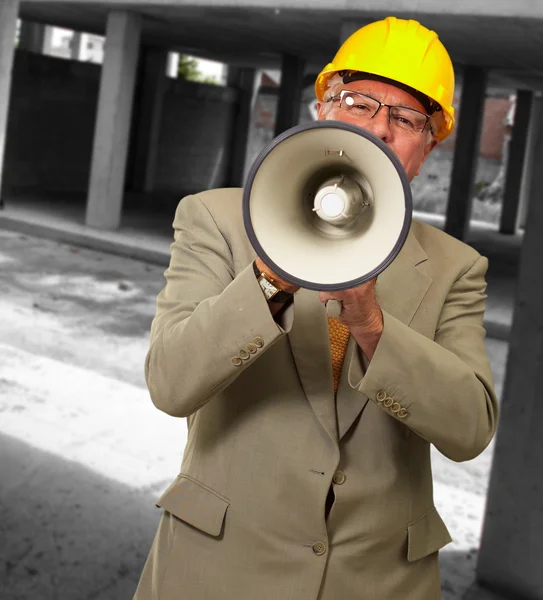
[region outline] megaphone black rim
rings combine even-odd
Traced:
[[[258,256],[279,276],[303,288],[318,291],[337,291],[349,289],[362,284],[374,278],[391,264],[402,248],[409,232],[412,218],[412,200],[410,184],[406,173],[400,161],[393,151],[380,139],[370,132],[352,124],[339,121],[318,121],[312,123],[296,126],[287,130],[272,140],[261,152],[251,166],[244,189],[242,205],[244,225],[249,239]],[[342,129],[364,137],[380,148],[387,156],[395,167],[403,188],[406,205],[404,220],[400,234],[396,243],[385,259],[375,269],[363,276],[349,281],[333,284],[322,284],[300,279],[285,271],[270,258],[259,243],[250,219],[250,200],[253,183],[259,168],[270,152],[287,139],[306,130],[327,129]]]

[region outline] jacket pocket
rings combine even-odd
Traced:
[[[411,562],[416,561],[432,553],[437,551],[452,541],[451,537],[446,526],[440,516],[435,507],[425,514],[407,525],[408,537],[408,541],[407,560]]]
[[[170,485],[156,503],[156,507],[161,507],[178,518],[204,532],[216,537],[220,535],[227,509],[230,504],[229,500],[219,494],[203,484],[184,474],[180,474]]]

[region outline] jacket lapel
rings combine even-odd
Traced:
[[[294,295],[294,316],[293,325],[288,337],[301,383],[308,400],[320,423],[334,441],[340,440],[366,405],[368,399],[349,384],[358,384],[365,373],[358,347],[353,337],[350,337],[337,394],[337,409],[334,400],[333,383],[327,315],[316,291],[301,289]],[[401,251],[391,265],[377,277],[376,295],[381,308],[408,326],[433,280],[417,269],[417,265],[427,260],[427,256],[414,235],[410,233]]]
[[[420,271],[416,266],[426,261],[428,257],[411,231],[402,249],[390,266],[378,276],[376,286],[376,296],[382,310],[392,315],[406,325],[410,324],[420,304],[433,280]],[[338,431],[340,441],[366,405],[368,399],[355,388],[362,378],[365,372],[362,362],[362,354],[352,335],[349,342],[341,376],[337,397]]]

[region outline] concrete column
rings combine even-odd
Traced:
[[[227,86],[237,89],[238,97],[235,113],[233,117],[230,149],[227,179],[227,186],[239,187],[244,184],[244,172],[251,118],[252,99],[255,87],[256,70],[252,68],[246,68],[228,67]]]
[[[127,152],[141,29],[141,23],[139,15],[123,11],[113,11],[108,15],[104,62],[102,70],[94,141],[86,219],[86,225],[102,229],[116,229],[120,224],[125,176]]]
[[[44,33],[43,48],[42,53],[46,55],[53,55],[53,27],[45,24],[44,29]]]
[[[293,56],[284,54],[282,58],[281,80],[276,114],[275,131],[276,136],[288,129],[298,124],[303,90],[303,77],[305,61]]]
[[[541,121],[535,133],[535,155],[537,162],[533,172],[526,230],[522,249],[513,323],[511,334],[499,429],[497,436],[488,494],[486,512],[476,573],[478,584],[497,591],[509,598],[532,600],[543,600],[543,470],[542,466],[543,446],[543,403],[541,399],[543,384],[543,353],[542,349],[543,315],[541,300],[543,293],[543,278],[541,274],[541,257],[543,253],[543,202],[543,125]]]
[[[506,171],[505,187],[500,222],[500,233],[507,234],[515,234],[519,206],[523,169],[525,160],[528,134],[533,96],[532,91],[518,90],[517,95],[514,125],[510,143]]]
[[[9,102],[11,94],[11,87],[13,63],[19,5],[19,0],[3,0],[0,3],[0,208],[3,208],[3,200],[2,187],[5,147],[9,109]]]
[[[528,204],[531,193],[531,184],[533,172],[533,167],[536,161],[535,152],[535,143],[536,137],[535,133],[540,125],[542,117],[540,111],[542,110],[541,93],[535,93],[532,105],[530,125],[528,129],[526,153],[523,170],[518,215],[518,220],[517,227],[525,229],[526,225]]]
[[[476,67],[467,67],[464,71],[462,94],[458,127],[445,224],[445,231],[461,240],[465,239],[469,226],[477,162],[479,154],[480,137],[482,126],[487,80],[487,74],[483,69]]]
[[[165,91],[168,82],[166,72],[169,54],[167,50],[147,47],[142,52],[141,80],[138,86],[140,100],[133,123],[136,128],[135,134],[133,164],[132,188],[136,191],[149,192],[153,190],[155,178],[157,153]]]
[[[36,53],[43,54],[44,49],[46,25],[28,21],[21,21],[18,47],[19,49]]]
[[[179,58],[179,53],[173,52],[169,52],[168,54],[166,71],[166,75],[172,78],[178,78]]]
[[[84,39],[83,33],[78,31],[74,31],[71,42],[71,58],[74,60],[82,60],[82,50]]]

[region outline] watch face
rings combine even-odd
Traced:
[[[264,292],[267,299],[269,299],[275,295],[278,291],[277,287],[265,278],[261,276],[259,279],[259,283]]]

